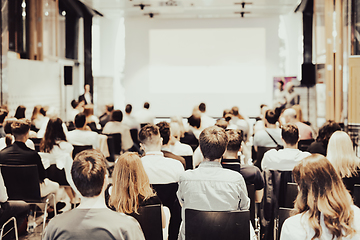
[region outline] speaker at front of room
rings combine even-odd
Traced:
[[[305,86],[311,86],[315,85],[316,81],[315,66],[314,64],[310,63],[303,63],[302,66],[302,79],[301,84]]]
[[[64,66],[64,85],[72,85],[73,81],[73,67],[71,66]]]

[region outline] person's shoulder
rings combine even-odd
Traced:
[[[163,157],[163,159],[162,160],[167,163],[167,164],[176,168],[181,168],[183,170],[184,168],[181,162],[175,159],[167,157]]]

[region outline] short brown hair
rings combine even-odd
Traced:
[[[19,119],[14,121],[11,125],[11,130],[13,135],[15,136],[19,135],[23,135],[27,133],[30,129],[31,124],[30,120],[26,119],[22,118],[24,119]]]
[[[241,130],[229,129],[225,131],[228,138],[228,142],[227,149],[229,151],[239,151],[241,144],[243,140],[243,135]]]
[[[159,127],[155,125],[151,124],[148,124],[141,128],[141,129],[139,133],[139,139],[143,144],[150,143],[154,143],[155,140],[158,140],[154,138],[157,137],[161,138],[160,137]]]
[[[99,150],[92,149],[88,150],[85,150],[76,155],[75,159],[74,159],[71,171],[73,182],[83,197],[92,197],[97,196],[101,193],[104,183],[105,177],[107,170],[105,162],[106,160],[103,154]]]
[[[225,132],[225,130],[219,127],[215,126],[212,126],[207,128],[202,131],[199,137],[200,147],[202,153],[205,159],[207,159],[211,161],[221,158],[226,149],[228,142],[228,138]]]
[[[294,145],[298,142],[299,138],[299,131],[297,125],[291,123],[284,125],[282,128],[282,133],[281,131],[282,137],[282,138],[287,144]]]
[[[171,133],[170,130],[170,124],[167,122],[163,121],[158,123],[157,122],[156,126],[159,127],[160,134],[163,139],[163,145],[165,145],[169,142]]]

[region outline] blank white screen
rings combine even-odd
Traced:
[[[265,91],[266,69],[265,28],[215,28],[213,29],[151,29],[149,32],[150,55],[149,56],[149,89],[151,93],[199,93],[203,94],[212,93],[260,93]]]

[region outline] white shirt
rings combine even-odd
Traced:
[[[282,227],[281,233],[280,240],[289,240],[287,239],[296,240],[311,240],[315,233],[313,229],[309,224],[309,216],[308,212],[304,212],[306,213],[296,215],[286,219]],[[353,205],[351,207],[354,212],[353,228],[357,231],[356,235],[352,238],[348,237],[342,238],[342,240],[360,240],[360,209]],[[332,236],[326,226],[325,226],[323,213],[321,214],[320,221],[320,225],[322,229],[322,234],[319,239],[322,240],[331,240]],[[339,238],[335,238],[335,240]]]
[[[261,166],[263,170],[269,169],[270,170],[290,171],[294,170],[293,169],[298,163],[300,161],[306,157],[312,155],[308,152],[303,152],[297,149],[285,148],[286,149],[282,149],[278,150],[272,149],[266,152],[263,157],[262,161]]]
[[[149,178],[150,184],[165,184],[177,182],[179,181],[180,176],[184,171],[184,167],[180,161],[169,158],[165,158],[162,152],[153,151],[155,152],[147,152],[145,156],[141,158],[142,163],[147,174]]]
[[[129,127],[122,123],[123,122],[113,121],[109,121],[104,127],[102,133],[105,134],[111,134],[120,133],[121,135],[121,142],[122,148],[123,150],[127,150],[131,148],[133,145],[133,140],[132,140]]]
[[[216,120],[210,117],[204,113],[201,113],[201,129],[204,129],[211,126],[214,126],[216,122]]]
[[[181,156],[191,156],[193,155],[193,151],[191,147],[187,144],[184,144],[178,141],[176,141],[175,144],[170,146],[170,152],[171,152],[176,155]]]
[[[135,117],[130,114],[125,114],[123,118],[122,123],[126,125],[131,129],[136,129],[140,130],[140,125],[135,118]]]
[[[153,124],[154,122],[155,117],[149,109],[147,109],[143,108],[143,109],[136,113],[135,117],[138,123],[141,124],[149,123]]]
[[[87,145],[92,145],[94,149],[95,148],[99,148],[99,137],[97,133],[92,131],[84,130],[80,130],[76,129],[69,132],[66,135],[68,142],[72,144],[73,145],[78,145],[82,146]]]
[[[197,167],[200,163],[204,161],[204,158],[200,148],[200,147],[201,146],[197,147],[193,154],[193,168]]]

